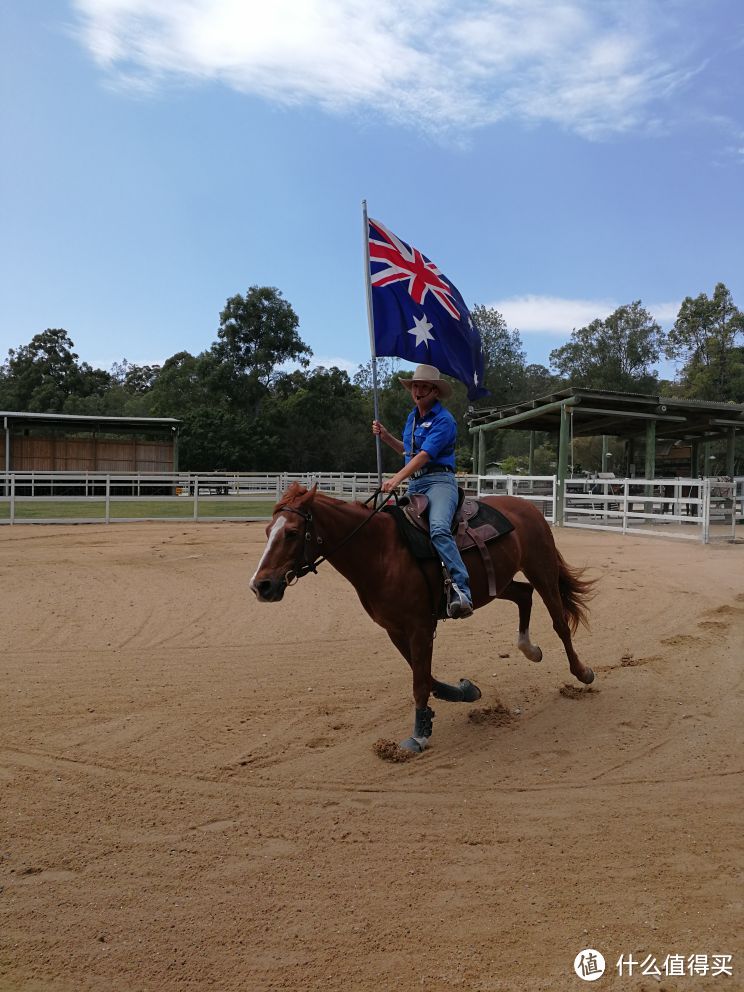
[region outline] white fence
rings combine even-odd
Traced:
[[[547,520],[551,523],[555,523],[557,518],[557,480],[555,476],[479,476],[477,480],[477,496],[500,495],[513,495],[527,499],[539,507]]]
[[[744,530],[744,477],[735,479],[568,479],[564,485],[563,526],[707,542],[713,540],[737,540],[737,529]],[[540,507],[547,520],[554,524],[560,516],[556,477],[482,476],[478,480],[478,495],[507,494],[526,498]]]
[[[564,503],[564,525],[631,534],[662,536],[707,542],[712,539],[735,539],[736,519],[733,482],[708,479],[635,479],[588,481],[566,480]]]
[[[17,472],[0,474],[0,523],[118,522],[148,519],[249,519],[266,517],[268,510],[294,479],[309,486],[317,483],[320,490],[344,499],[365,498],[377,488],[377,474],[313,473],[204,473],[122,474],[59,472]]]
[[[182,473],[155,475],[55,472],[0,473],[0,523],[119,522],[148,519],[241,520],[266,518],[272,505],[293,480],[343,499],[364,499],[378,487],[376,473]],[[570,527],[696,540],[744,540],[744,477],[730,479],[567,479],[563,501],[563,525]],[[459,485],[477,495],[514,495],[534,502],[550,523],[557,523],[560,513],[556,476],[458,476]]]

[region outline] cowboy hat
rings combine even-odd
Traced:
[[[417,366],[411,378],[399,378],[399,382],[410,392],[414,382],[419,382],[428,383],[436,387],[439,396],[443,399],[449,398],[452,394],[452,387],[449,382],[441,378],[440,372],[436,367],[422,364]]]

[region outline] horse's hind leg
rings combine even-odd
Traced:
[[[528,583],[512,580],[506,588],[500,593],[498,598],[514,602],[518,606],[519,614],[519,628],[517,645],[520,651],[530,660],[534,662],[541,662],[543,655],[539,646],[531,644],[529,633],[529,628],[532,606],[533,586]]]
[[[557,574],[552,580],[544,575],[540,576],[529,576],[546,606],[552,619],[554,629],[563,642],[570,666],[571,673],[582,683],[589,684],[594,681],[594,673],[590,667],[582,663],[578,657],[572,643],[571,632],[566,616],[559,588]]]

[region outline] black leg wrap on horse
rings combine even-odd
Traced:
[[[456,686],[433,679],[432,693],[435,698],[451,702],[473,702],[481,697],[481,690],[473,683],[469,679],[462,678]]]
[[[430,737],[432,733],[432,723],[435,713],[429,706],[422,709],[416,709],[415,714],[415,722],[413,734],[414,738],[426,737]]]
[[[399,748],[415,753],[421,753],[427,745],[428,739],[432,733],[432,721],[435,715],[434,711],[429,706],[415,710],[415,721],[412,736],[399,743]]]

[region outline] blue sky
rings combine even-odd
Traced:
[[[669,327],[681,299],[725,282],[744,309],[744,6],[737,0],[601,0],[376,0],[158,0],[8,0],[0,14],[0,76],[2,80],[0,182],[0,358],[47,327],[65,327],[83,361],[108,369],[114,361],[156,363],[183,349],[197,354],[214,342],[224,300],[254,284],[277,286],[292,304],[317,363],[352,369],[369,356],[362,260],[361,206],[435,261],[471,304],[495,305],[521,334],[529,360],[547,364],[549,351],[567,341],[571,330],[638,298]]]

